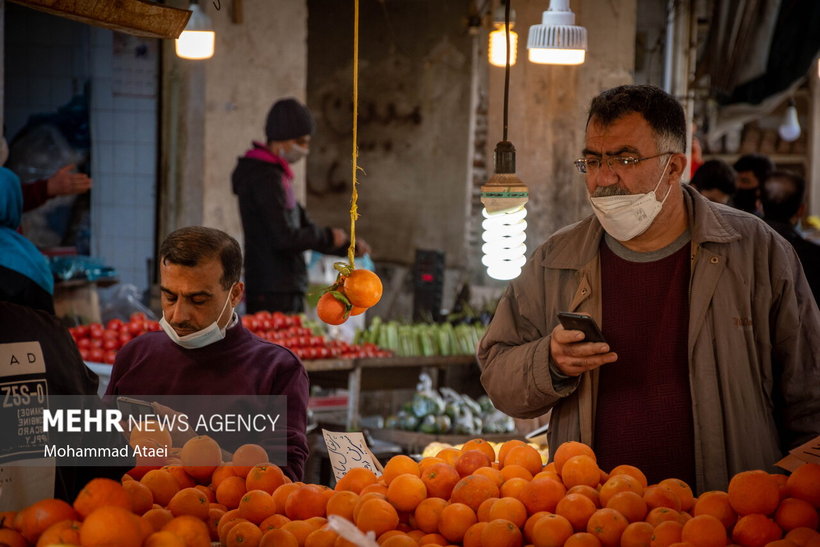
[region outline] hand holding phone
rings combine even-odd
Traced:
[[[550,349],[551,367],[554,367],[565,376],[576,377],[585,372],[617,360],[617,354],[612,352],[601,331],[592,317],[581,314],[566,312],[558,312],[558,318],[561,324],[553,330],[550,339]],[[579,339],[577,334],[568,331],[581,331],[585,338]]]
[[[606,342],[605,338],[603,334],[595,321],[591,316],[568,312],[560,312],[556,315],[563,327],[567,330],[577,330],[584,333],[584,339],[580,342]]]

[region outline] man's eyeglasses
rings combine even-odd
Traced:
[[[669,151],[646,157],[622,156],[606,156],[603,158],[580,158],[573,162],[580,174],[588,174],[597,172],[605,162],[615,172],[622,172],[636,166],[643,161],[656,158],[665,155],[677,153]]]

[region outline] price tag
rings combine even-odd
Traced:
[[[337,481],[341,479],[351,468],[365,468],[371,470],[377,477],[382,474],[383,468],[367,445],[362,432],[333,432],[322,429],[322,432],[327,448],[332,470]]]
[[[791,450],[788,455],[776,463],[776,465],[791,472],[804,463],[813,463],[820,464],[820,436],[818,436],[808,442]]]

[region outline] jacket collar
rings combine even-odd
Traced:
[[[542,263],[546,268],[565,269],[581,269],[592,261],[597,256],[603,229],[594,214],[560,230],[547,241]],[[685,203],[687,208],[690,230],[693,243],[699,245],[707,242],[727,243],[741,238],[740,234],[723,216],[723,212],[736,212],[730,207],[713,203],[688,184],[681,184]]]

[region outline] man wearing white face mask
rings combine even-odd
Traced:
[[[771,469],[787,450],[820,434],[820,316],[797,258],[788,243],[756,217],[709,201],[680,180],[687,161],[685,154],[686,125],[683,109],[674,98],[653,86],[624,86],[603,92],[591,102],[582,157],[574,162],[584,179],[594,214],[557,232],[535,251],[522,273],[508,288],[478,349],[483,384],[497,408],[513,416],[532,419],[551,411],[549,433],[551,448],[573,439],[593,446],[603,471],[625,463],[641,467],[651,484],[669,476],[684,480],[696,491],[726,488],[731,475],[747,469]],[[555,316],[564,310],[593,316],[607,342],[586,342],[581,331],[563,329]]]
[[[188,227],[175,231],[162,243],[159,254],[162,313],[161,332],[147,333],[134,339],[118,352],[106,394],[112,395],[282,395],[287,397],[287,465],[282,470],[294,480],[300,480],[307,455],[306,416],[309,383],[304,367],[291,351],[255,336],[242,325],[234,311],[243,297],[244,285],[241,281],[242,253],[236,240],[222,231],[203,227]]]
[[[267,143],[257,143],[240,158],[232,175],[233,192],[237,195],[243,227],[245,248],[245,280],[247,284],[246,306],[249,313],[264,310],[291,313],[304,311],[304,296],[307,289],[307,270],[303,254],[307,250],[315,250],[326,254],[345,255],[350,241],[344,229],[317,226],[308,217],[303,207],[296,200],[291,166],[308,155],[311,136],[314,130],[314,119],[307,107],[293,98],[278,100],[268,113],[265,128]],[[357,237],[357,257],[370,251],[366,242]]]

